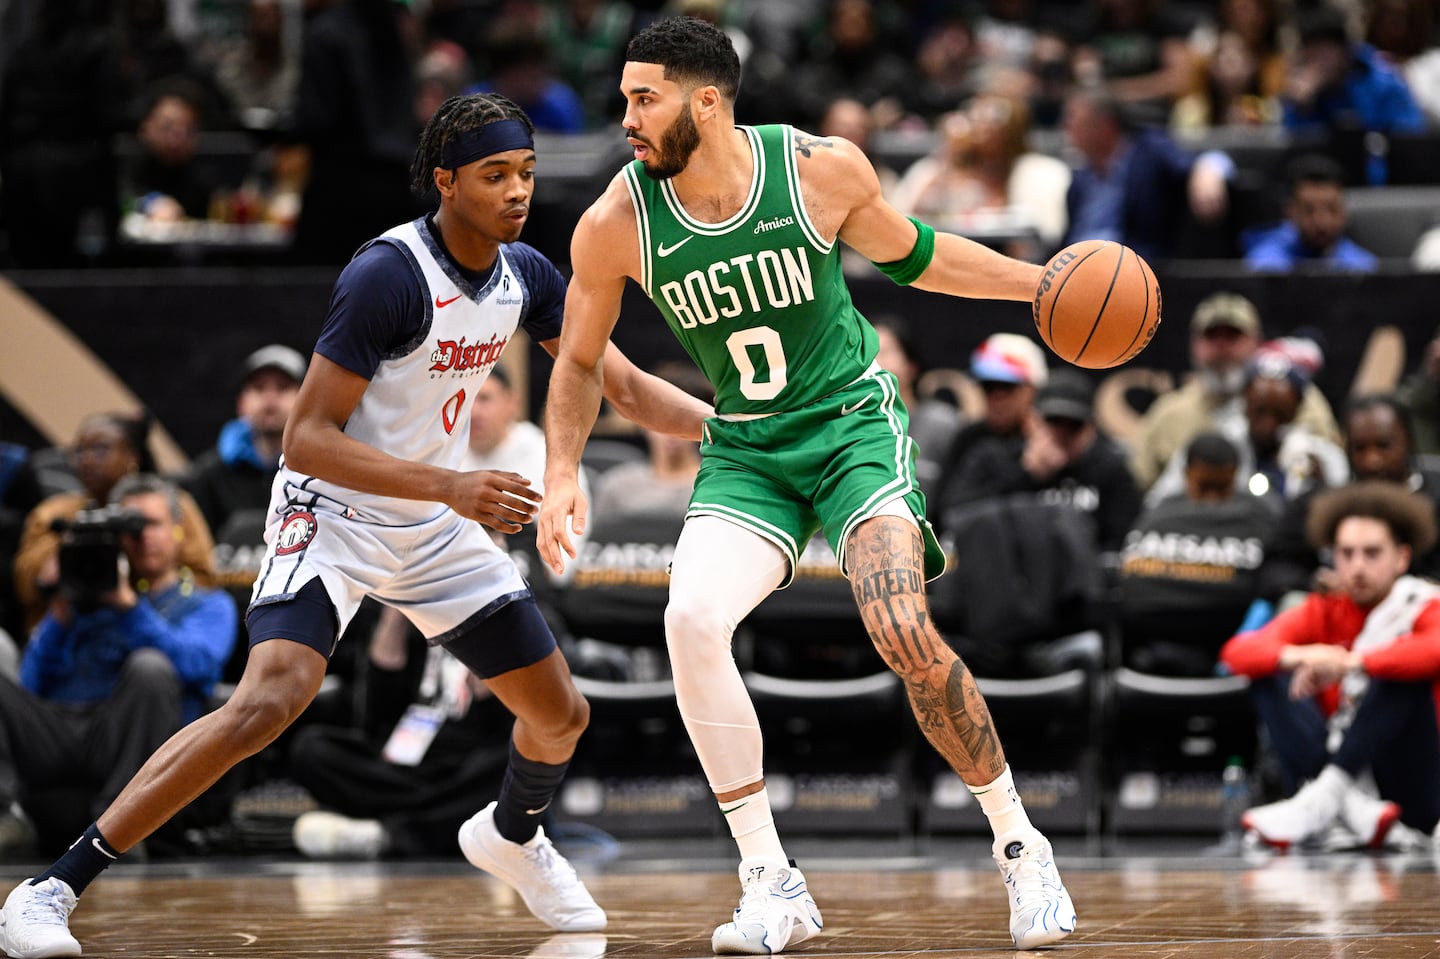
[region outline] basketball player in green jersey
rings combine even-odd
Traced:
[[[820,932],[821,915],[799,869],[788,859],[773,823],[762,772],[762,731],[729,647],[734,627],[770,592],[787,584],[809,536],[823,529],[852,585],[866,629],[884,660],[901,677],[922,731],[975,794],[995,833],[994,855],[1008,888],[1013,942],[1021,949],[1050,944],[1074,930],[1075,915],[1045,839],[1028,820],[976,681],[931,624],[924,584],[944,567],[913,472],[914,454],[895,380],[876,366],[877,334],[855,308],[841,275],[838,240],[850,244],[898,283],[959,296],[1030,300],[1043,270],[904,217],[882,199],[876,172],[855,145],[778,126],[736,127],[733,110],[740,65],[726,34],[701,20],[674,18],[657,22],[630,41],[620,86],[628,104],[623,122],[636,156],[581,219],[571,241],[573,267],[558,358],[548,387],[546,492],[537,532],[541,553],[558,573],[575,553],[569,531],[583,529],[587,506],[575,482],[581,451],[599,410],[604,348],[617,320],[626,278],[639,282],[716,390],[716,417],[707,422],[701,467],[674,557],[665,626],[680,713],[739,848],[742,897],[732,919],[714,930],[715,952],[775,954]]]

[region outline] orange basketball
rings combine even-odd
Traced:
[[[1085,240],[1066,247],[1048,263],[1036,292],[1033,305],[1034,322],[1041,338],[1057,356],[1078,367],[1100,369],[1121,365],[1140,353],[1150,341],[1161,321],[1161,290],[1150,266],[1130,248],[1112,241]]]

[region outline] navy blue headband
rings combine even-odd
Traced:
[[[457,134],[446,142],[442,150],[441,167],[452,170],[492,155],[513,150],[534,148],[533,136],[525,124],[517,119],[505,119],[488,123],[483,126]]]

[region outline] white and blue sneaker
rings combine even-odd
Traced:
[[[68,929],[68,918],[78,902],[70,886],[62,880],[52,877],[32,886],[28,878],[9,894],[0,913],[0,951],[13,959],[53,959],[57,957],[76,957],[81,955],[81,946]]]
[[[712,937],[712,949],[715,954],[779,954],[788,946],[801,943],[822,930],[823,921],[801,871],[793,865],[774,859],[753,857],[742,860],[739,866],[742,894],[732,920],[716,928]]]
[[[993,857],[1000,869],[1009,894],[1011,935],[1017,949],[1026,950],[1054,943],[1073,932],[1077,922],[1075,910],[1054,863],[1051,843],[1037,832],[1024,839],[1005,837],[996,841]]]

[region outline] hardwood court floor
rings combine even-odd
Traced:
[[[507,888],[458,862],[339,864],[238,860],[192,861],[114,867],[86,893],[71,922],[88,959],[196,957],[398,959],[676,959],[710,956],[709,932],[734,905],[739,890],[728,848],[714,844],[624,844],[619,856],[597,869],[581,866],[591,890],[610,914],[605,934],[551,935]],[[1086,856],[1082,840],[1056,843],[1063,874],[1081,917],[1078,931],[1046,955],[1101,959],[1255,959],[1440,957],[1440,864],[1432,854],[1201,855],[1197,844],[1166,851]],[[1006,932],[1007,913],[1002,884],[981,843],[914,843],[908,855],[813,841],[795,844],[826,921],[825,934],[792,950],[794,956],[869,959],[1017,957]],[[26,874],[22,865],[0,866],[9,883]]]

